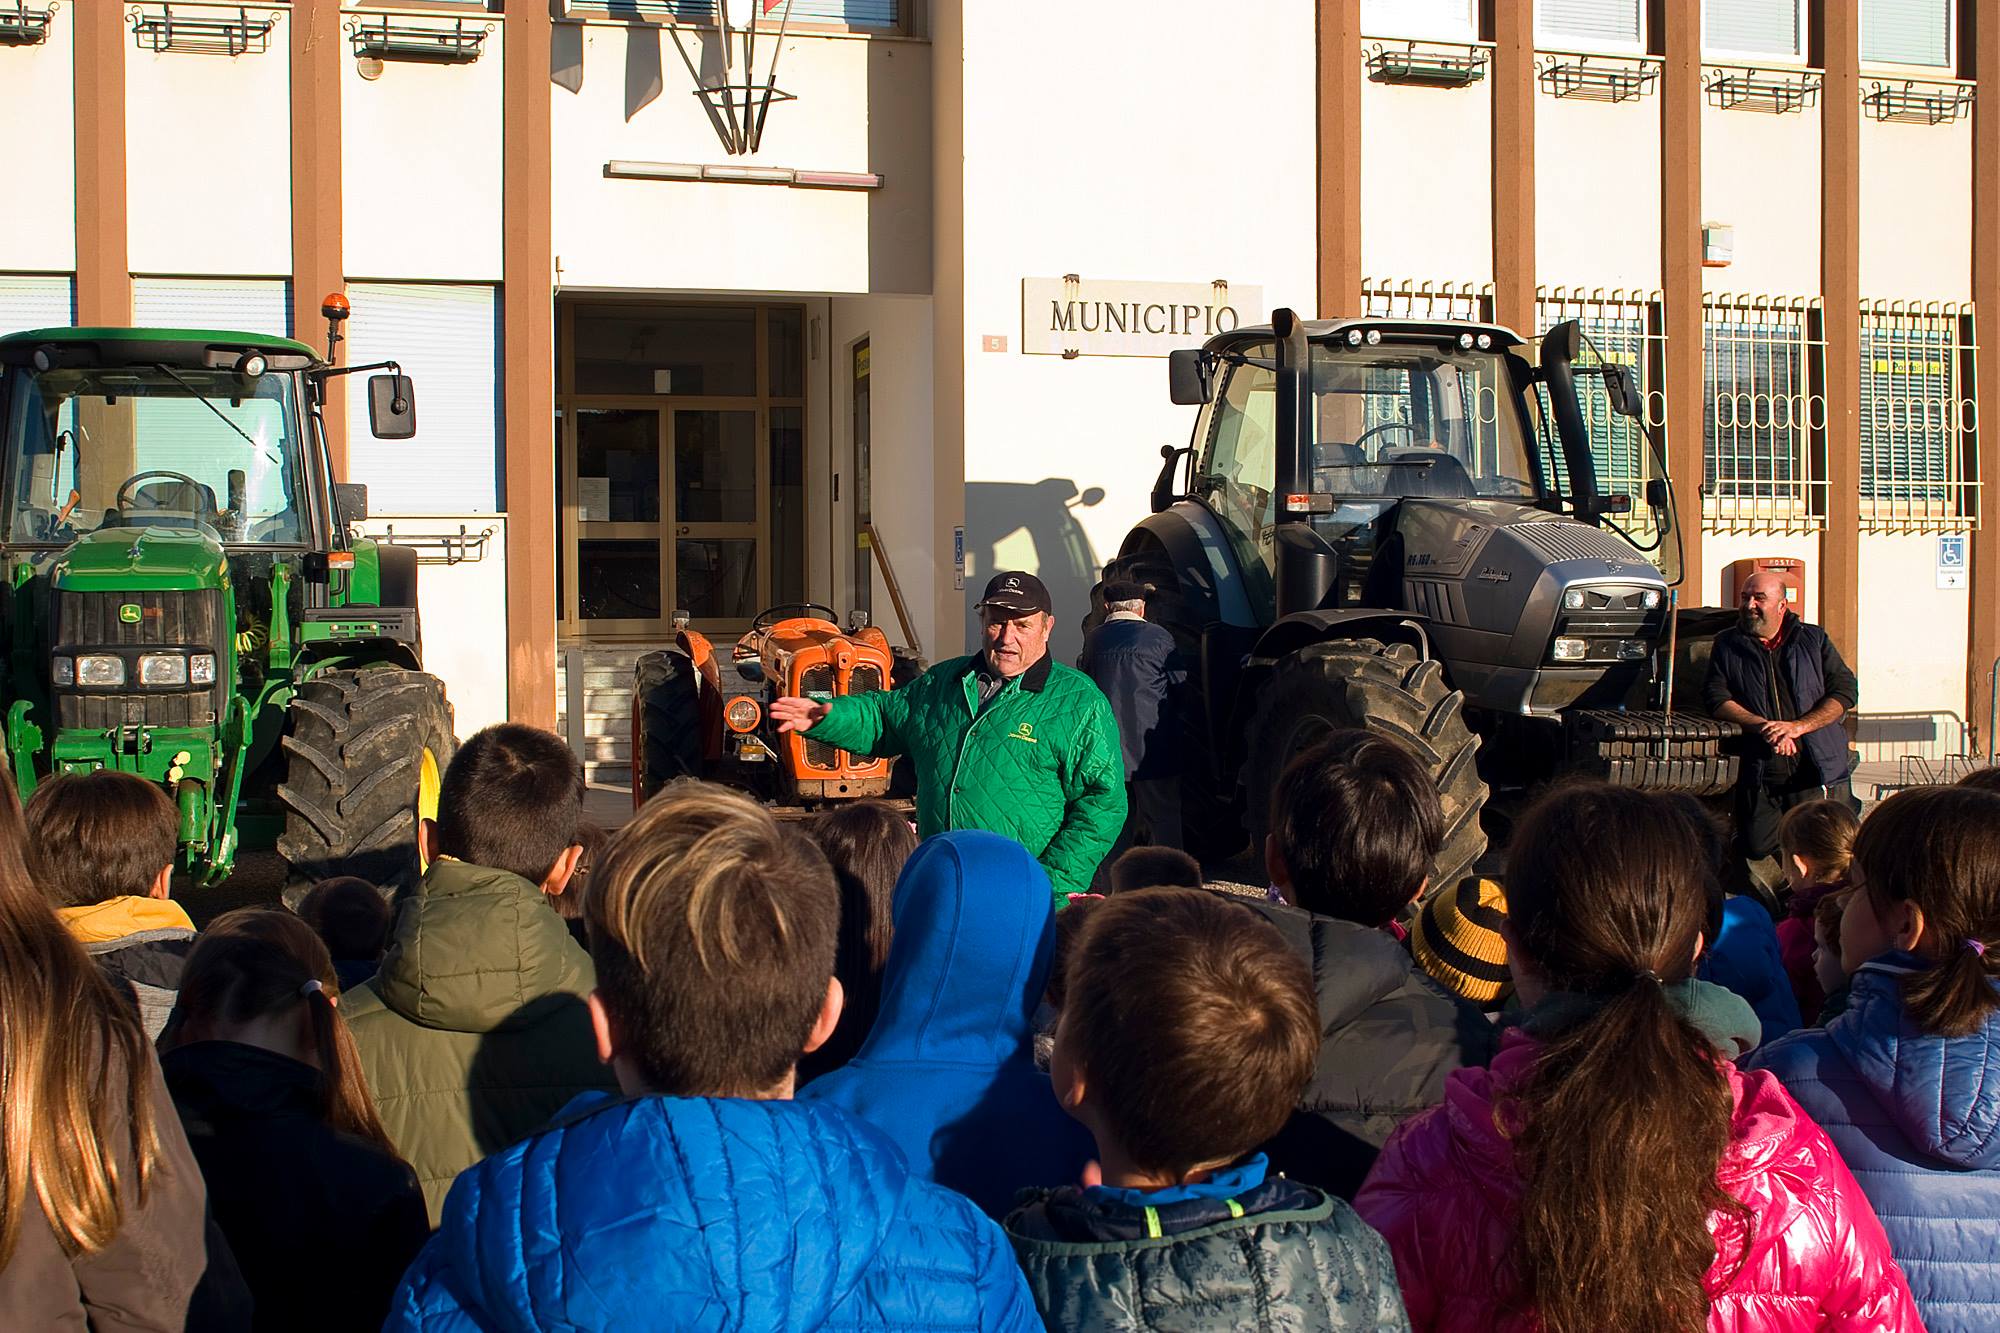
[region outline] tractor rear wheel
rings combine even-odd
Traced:
[[[413,886],[421,873],[416,838],[418,819],[435,817],[442,775],[456,750],[453,714],[442,680],[423,672],[388,666],[327,671],[300,685],[289,707],[287,731],[280,742],[286,757],[286,777],[276,792],[285,809],[285,827],[277,846],[297,879],[309,882],[337,875],[356,875],[391,893]]]
[[[1410,645],[1359,638],[1312,644],[1280,660],[1261,688],[1248,730],[1249,750],[1243,774],[1253,847],[1261,847],[1270,823],[1270,798],[1277,779],[1291,759],[1336,729],[1361,728],[1401,741],[1428,769],[1437,783],[1446,831],[1429,881],[1432,892],[1454,885],[1470,872],[1488,843],[1479,818],[1489,791],[1476,769],[1477,739],[1464,721],[1462,692],[1447,688],[1440,663],[1424,659]]]
[[[1190,676],[1176,710],[1182,761],[1180,784],[1183,848],[1204,863],[1228,858],[1245,846],[1241,806],[1234,794],[1234,782],[1219,782],[1213,770],[1215,749],[1203,723],[1200,663],[1200,626],[1189,607],[1174,567],[1163,552],[1155,549],[1113,559],[1104,568],[1104,579],[1091,590],[1091,608],[1082,625],[1086,632],[1102,623],[1105,615],[1103,589],[1108,582],[1135,580],[1148,588],[1146,618],[1170,631]]]
[[[632,765],[635,804],[641,804],[669,782],[683,776],[702,776],[704,751],[698,677],[692,658],[677,648],[667,648],[640,656],[634,671]]]

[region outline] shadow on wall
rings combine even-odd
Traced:
[[[978,619],[973,607],[993,573],[1006,568],[1035,573],[1049,589],[1057,622],[1050,648],[1060,662],[1073,663],[1081,644],[1081,622],[1089,608],[1089,593],[1101,576],[1101,564],[1074,510],[1101,504],[1106,492],[1095,485],[1079,493],[1075,480],[1049,477],[1034,483],[967,482],[965,489],[967,547],[966,606],[968,645],[976,640]]]
[[[722,63],[719,34],[714,28],[665,28],[629,0],[606,0],[607,18],[627,23],[623,103],[625,118],[628,122],[665,91],[662,32],[670,33],[691,88],[721,80]],[[550,74],[552,82],[573,94],[582,90],[584,75],[584,24],[564,18],[556,0],[551,0],[555,20],[551,33]],[[704,100],[704,105],[720,140],[726,136],[722,115]]]

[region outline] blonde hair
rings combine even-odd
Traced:
[[[151,1055],[137,1012],[61,924],[28,872],[23,812],[12,782],[0,784],[0,975],[0,1269],[11,1260],[24,1225],[32,1225],[31,1196],[64,1253],[72,1258],[96,1253],[111,1243],[125,1220],[128,1197],[141,1206],[162,1153],[151,1095]],[[120,1122],[127,1152],[119,1152]]]
[[[780,1083],[793,1068],[814,1025],[833,973],[840,909],[833,873],[821,851],[799,830],[781,827],[766,810],[740,793],[712,784],[682,778],[662,789],[612,840],[592,874],[584,914],[600,999],[617,1024],[625,1050],[652,1091],[685,1096],[756,1095]]]

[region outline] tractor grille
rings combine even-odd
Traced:
[[[1546,520],[1516,524],[1508,530],[1551,561],[1574,560],[1600,560],[1629,565],[1640,565],[1646,559],[1626,542],[1595,527],[1576,522],[1560,520]]]
[[[865,693],[879,690],[883,688],[881,673],[875,665],[863,663],[850,669],[848,680],[848,693],[853,694]]]
[[[128,683],[138,679],[137,661],[142,650],[163,647],[212,652],[222,661],[221,591],[212,589],[135,592],[57,591],[53,651],[59,655],[112,651],[125,659]],[[213,727],[223,707],[222,680],[211,687],[128,689],[115,692],[58,689],[54,693],[59,728],[105,731],[128,726]],[[128,622],[121,614],[121,607],[139,606],[138,620]]]
[[[831,695],[836,691],[834,669],[829,663],[807,667],[800,675],[800,690],[805,696]],[[829,771],[837,770],[840,763],[840,752],[836,747],[821,741],[814,741],[809,734],[803,740],[804,760],[808,766]]]

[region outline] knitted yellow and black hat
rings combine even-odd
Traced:
[[[1410,940],[1413,955],[1428,975],[1458,996],[1477,1004],[1489,1004],[1499,999],[1511,981],[1505,943],[1499,931],[1507,913],[1503,888],[1495,881],[1468,875],[1455,889],[1433,895],[1419,916]]]

